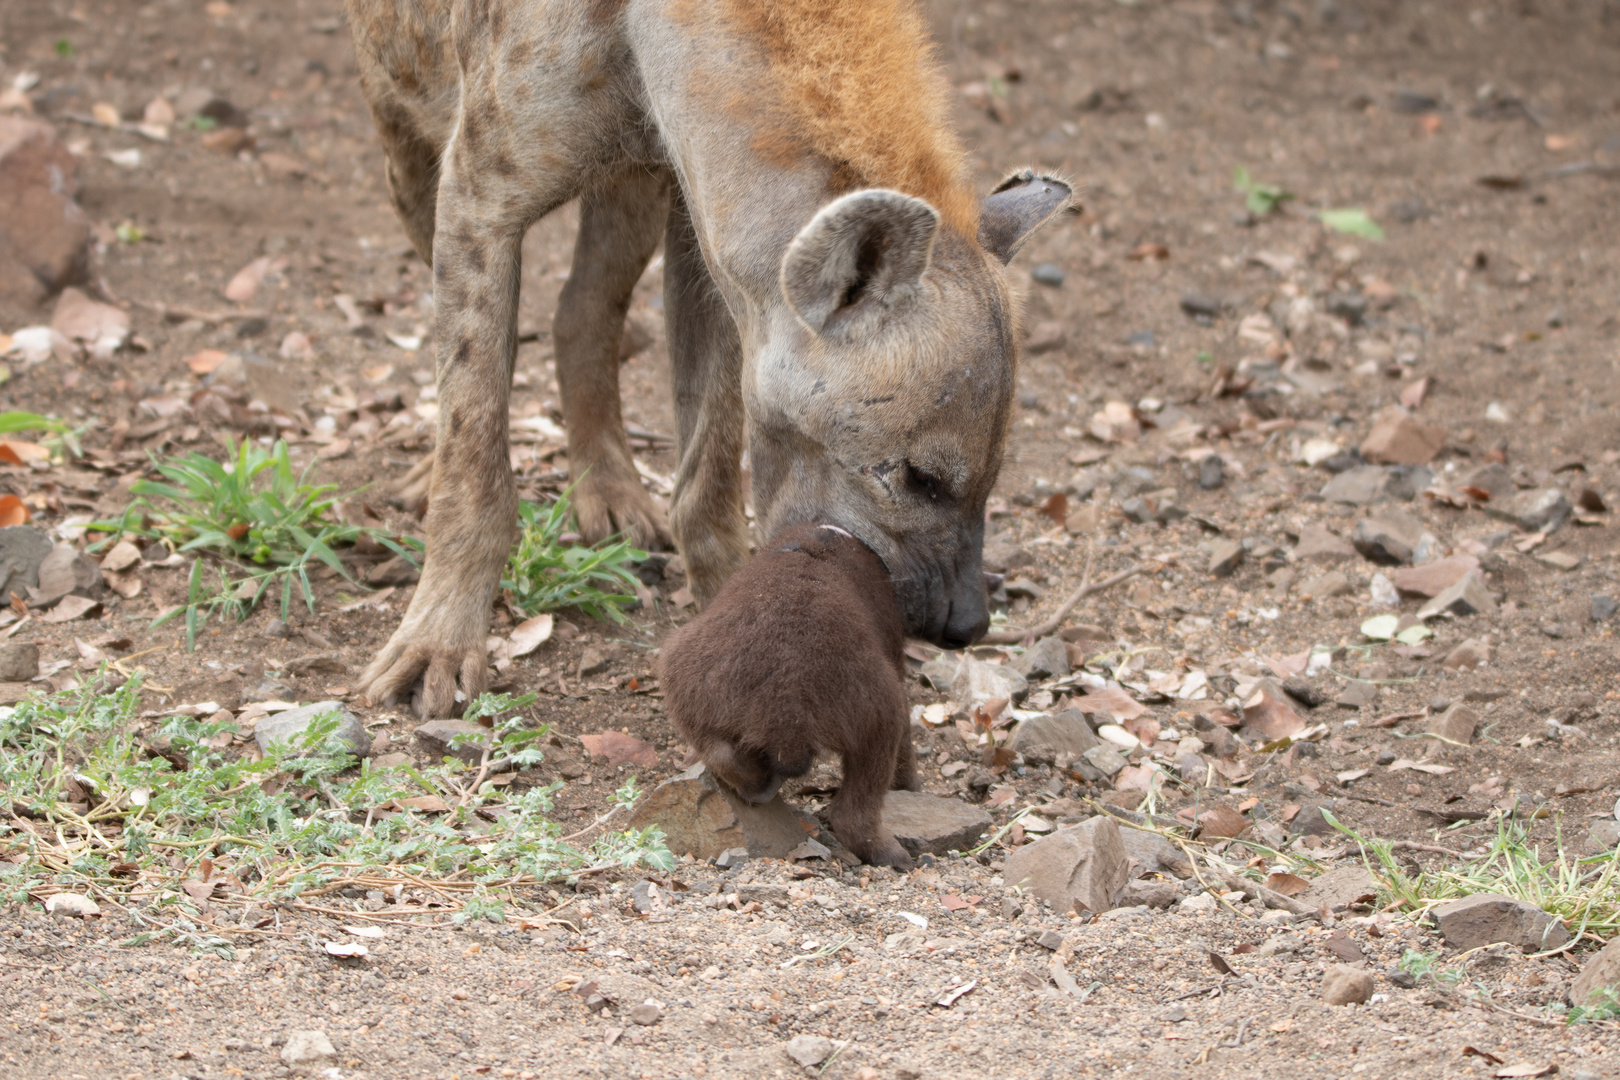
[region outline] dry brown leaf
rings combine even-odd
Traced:
[[[1205,839],[1214,838],[1235,838],[1248,828],[1250,823],[1239,813],[1230,806],[1218,805],[1198,815],[1197,820],[1200,826],[1200,837]]]
[[[1297,896],[1309,887],[1309,881],[1296,875],[1284,872],[1276,872],[1269,875],[1265,883],[1266,887],[1285,896]]]
[[[95,613],[99,613],[101,605],[97,602],[83,597],[70,595],[63,598],[54,608],[38,617],[41,622],[50,623],[62,623]]]
[[[210,374],[218,368],[229,357],[226,352],[216,349],[205,349],[186,357],[184,361],[192,373],[199,376]]]
[[[1142,705],[1134,700],[1122,689],[1115,687],[1108,687],[1101,689],[1090,689],[1076,703],[1081,710],[1088,713],[1106,712],[1119,722],[1140,716],[1147,711]]]
[[[1297,734],[1305,730],[1307,725],[1292,707],[1262,688],[1243,705],[1243,718],[1245,725],[1268,742]]]
[[[0,461],[15,465],[27,465],[35,461],[48,461],[51,453],[45,447],[35,443],[15,440],[0,440]]]
[[[235,303],[245,303],[253,298],[270,269],[271,261],[270,257],[260,257],[253,260],[236,273],[224,289],[224,296]]]
[[[29,507],[15,495],[7,494],[0,497],[0,527],[7,527],[28,523],[31,519],[32,513]]]

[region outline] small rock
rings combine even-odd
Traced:
[[[1045,590],[1035,583],[1027,578],[1017,577],[1004,582],[1003,587],[1007,595],[1011,598],[1023,597],[1030,600],[1039,600],[1044,594]]]
[[[1283,681],[1281,685],[1284,692],[1307,707],[1313,709],[1327,702],[1327,696],[1321,688],[1303,678],[1293,677]]]
[[[1364,866],[1359,864],[1331,870],[1312,880],[1309,887],[1296,898],[1316,909],[1325,906],[1331,911],[1340,909],[1377,893],[1377,884]],[[1318,818],[1320,820],[1320,809],[1313,807]]]
[[[1111,817],[1097,816],[1077,826],[1065,828],[1015,850],[1005,861],[1003,877],[1010,886],[1028,882],[1028,888],[1060,914],[1070,914],[1081,908],[1096,913],[1114,909],[1118,895],[1129,878],[1129,862],[1120,835],[1120,830]]]
[[[456,758],[470,765],[476,765],[482,760],[483,744],[487,744],[491,730],[481,725],[460,720],[433,720],[418,726],[413,733],[418,742],[435,762],[447,756]],[[452,746],[452,740],[461,735],[477,736],[478,741]]]
[[[420,569],[401,556],[397,555],[374,566],[366,575],[366,581],[370,584],[381,587],[392,586],[403,586],[416,583],[420,577]]]
[[[52,552],[54,545],[44,533],[28,524],[0,528],[0,600],[8,599],[11,592],[27,598],[29,588],[38,588],[40,567],[46,557]]]
[[[1585,854],[1608,854],[1620,846],[1620,822],[1612,818],[1604,818],[1593,822],[1589,830],[1584,850]]]
[[[1140,879],[1127,882],[1117,901],[1121,907],[1144,906],[1158,910],[1165,910],[1175,904],[1180,895],[1180,885],[1173,881]]]
[[[657,824],[665,833],[669,850],[705,861],[717,858],[733,849],[742,848],[753,858],[784,858],[804,841],[806,834],[793,810],[778,796],[763,804],[747,803],[719,781],[700,763],[662,782],[644,797],[632,813],[627,827],[642,828]]]
[[[1429,597],[1433,597],[1459,581],[1471,570],[1479,569],[1479,560],[1470,555],[1460,554],[1413,567],[1401,567],[1392,572],[1391,579],[1396,588],[1402,592]]]
[[[1588,959],[1571,985],[1569,993],[1570,1004],[1579,1007],[1592,1007],[1612,1003],[1616,998],[1620,998],[1620,938],[1612,939],[1604,949]]]
[[[1272,679],[1261,680],[1257,689],[1242,706],[1244,731],[1265,741],[1270,741],[1297,734],[1305,730],[1308,725],[1287,702],[1281,689]]]
[[[1040,932],[1034,940],[1035,944],[1050,951],[1055,951],[1062,947],[1065,940],[1061,934],[1048,929]]]
[[[1313,524],[1302,527],[1298,543],[1293,551],[1294,558],[1299,561],[1331,566],[1354,558],[1357,552],[1347,541],[1324,526]]]
[[[1197,788],[1204,786],[1209,778],[1209,766],[1202,756],[1194,753],[1182,755],[1178,760],[1177,765],[1178,775],[1183,782]]]
[[[1324,500],[1329,502],[1359,506],[1369,505],[1378,500],[1384,492],[1385,477],[1384,470],[1375,466],[1361,466],[1348,469],[1339,473],[1323,487],[1320,493]]]
[[[659,1023],[663,1016],[663,1008],[656,1002],[649,999],[631,1009],[629,1015],[630,1020],[637,1025],[646,1026],[651,1026]]]
[[[1460,580],[1437,595],[1418,610],[1417,616],[1421,621],[1440,615],[1462,616],[1494,613],[1497,606],[1478,571],[1470,570]]]
[[[252,687],[243,691],[242,700],[246,702],[262,702],[296,700],[297,696],[296,687],[278,678],[266,676]]]
[[[39,646],[32,642],[19,642],[13,641],[0,645],[0,682],[26,682],[36,677],[39,673]]]
[[[1067,339],[1065,326],[1061,321],[1049,320],[1035,325],[1023,346],[1023,354],[1031,356],[1062,349]]]
[[[61,917],[91,918],[100,915],[99,906],[87,896],[70,893],[57,893],[48,898],[45,905],[47,913]]]
[[[1219,903],[1212,894],[1206,892],[1183,898],[1178,906],[1180,911],[1188,914],[1199,915],[1208,915],[1216,913],[1219,909]]]
[[[1245,554],[1241,544],[1234,540],[1223,538],[1211,542],[1208,564],[1209,573],[1216,577],[1230,577],[1242,562]]]
[[[1225,300],[1213,295],[1189,291],[1180,298],[1180,306],[1184,313],[1195,318],[1200,317],[1211,319],[1219,317],[1229,306]]]
[[[1009,539],[1004,533],[986,540],[983,550],[982,563],[984,570],[993,573],[1006,574],[1035,565],[1036,560],[1032,554]]]
[[[1398,511],[1391,512],[1359,521],[1351,535],[1351,543],[1365,558],[1382,565],[1410,564],[1422,553],[1433,548],[1436,542],[1415,517]]]
[[[964,850],[975,845],[983,832],[991,827],[991,819],[983,809],[955,799],[902,790],[891,790],[886,794],[882,816],[883,823],[912,857],[927,853],[942,855],[953,850]]]
[[[282,712],[259,720],[254,727],[254,738],[262,752],[268,753],[273,741],[294,742],[317,717],[336,712],[339,722],[335,734],[347,745],[352,753],[359,757],[368,757],[371,747],[371,740],[359,718],[345,708],[339,701],[323,701]]]
[[[280,1053],[282,1063],[292,1069],[315,1067],[336,1058],[338,1054],[324,1031],[299,1030],[287,1032],[286,1042]]]
[[[1502,501],[1513,495],[1516,489],[1508,469],[1500,462],[1491,462],[1470,471],[1461,481],[1462,486],[1479,489],[1485,492],[1491,501]]]
[[[1028,764],[1047,765],[1054,763],[1061,754],[1068,754],[1078,758],[1100,743],[1082,712],[1072,708],[1055,715],[1042,714],[1020,721],[1007,747],[1022,755]]]
[[[1328,314],[1337,316],[1353,326],[1360,325],[1365,315],[1367,307],[1367,300],[1361,293],[1353,292],[1336,291],[1327,293],[1323,299],[1323,307]]]
[[[1390,406],[1378,412],[1371,431],[1360,447],[1361,454],[1367,461],[1380,464],[1407,465],[1422,465],[1432,460],[1444,445],[1447,433],[1444,427],[1423,421],[1409,414],[1401,406]]]
[[[1181,878],[1191,876],[1191,868],[1182,851],[1157,834],[1134,828],[1126,824],[1116,823],[1124,850],[1131,863],[1131,873],[1133,877],[1149,872],[1170,872]]]
[[[832,1055],[836,1046],[832,1040],[823,1036],[807,1034],[799,1034],[784,1045],[783,1049],[790,1058],[802,1067],[809,1068],[818,1065]]]
[[[1391,984],[1403,989],[1413,989],[1416,985],[1416,979],[1414,975],[1398,964],[1391,964],[1385,970],[1386,977]]]
[[[1309,835],[1321,837],[1338,836],[1337,832],[1321,813],[1321,807],[1315,804],[1305,804],[1288,824],[1289,833],[1294,836]]]
[[[1049,263],[1041,263],[1034,266],[1031,272],[1032,279],[1038,283],[1046,286],[1055,288],[1063,285],[1065,278],[1063,270],[1055,264]]]
[[[1502,894],[1481,893],[1442,905],[1433,911],[1433,915],[1448,945],[1459,950],[1468,950],[1500,942],[1506,942],[1528,953],[1548,950],[1564,944],[1569,936],[1563,924],[1538,907]]]
[[[1299,587],[1298,592],[1302,597],[1323,598],[1347,595],[1352,591],[1353,587],[1347,575],[1341,571],[1334,570],[1305,580]]]
[[[1451,650],[1441,662],[1441,667],[1453,670],[1471,670],[1489,661],[1490,649],[1488,642],[1478,639],[1468,638]]]
[[[1060,637],[1050,636],[1041,639],[1013,662],[1013,669],[1030,680],[1067,676],[1071,670],[1065,645]]]
[[[991,663],[963,654],[951,683],[951,695],[954,701],[966,708],[995,699],[1010,701],[1021,699],[1028,690],[1028,680],[1011,666]]]
[[[1379,688],[1375,683],[1356,679],[1349,679],[1338,695],[1335,702],[1339,706],[1349,708],[1364,708],[1372,706],[1377,700]]]
[[[1485,506],[1487,513],[1512,522],[1527,532],[1543,531],[1550,533],[1556,531],[1570,516],[1572,507],[1564,493],[1557,489],[1548,488],[1520,492],[1499,504],[1494,500]]]
[[[1113,746],[1105,742],[1100,743],[1082,752],[1081,759],[1101,774],[1105,778],[1113,777],[1128,764],[1127,759]]]
[[[582,651],[576,673],[582,679],[605,672],[619,657],[619,649],[611,646],[586,646]]]
[[[1199,460],[1198,471],[1198,482],[1201,489],[1212,490],[1221,487],[1224,480],[1224,461],[1218,454],[1208,454]]]
[[[1620,609],[1620,602],[1613,597],[1605,594],[1594,594],[1591,599],[1590,608],[1592,622],[1606,622],[1615,615],[1616,611]]]
[[[924,684],[942,692],[948,692],[952,681],[959,665],[958,661],[942,657],[924,663],[918,671],[919,678]]]
[[[662,905],[662,897],[658,886],[652,882],[644,880],[636,883],[631,890],[631,898],[632,906],[638,914],[649,914]]]
[[[1371,972],[1358,967],[1337,964],[1327,967],[1324,972],[1321,991],[1323,1000],[1330,1005],[1337,1006],[1366,1003],[1371,997],[1374,989],[1374,978]]]
[[[1461,702],[1452,705],[1441,714],[1429,717],[1424,730],[1453,742],[1465,745],[1471,743],[1480,718],[1478,713]]]
[[[715,858],[715,863],[718,868],[724,870],[729,870],[748,861],[749,855],[747,847],[737,847],[725,851]]]

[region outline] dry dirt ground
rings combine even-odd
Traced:
[[[1615,595],[1620,434],[1614,430],[1620,291],[1620,10],[1609,0],[1400,4],[1376,0],[939,2],[934,23],[980,183],[1031,161],[1075,178],[1085,211],[1036,237],[1015,267],[1031,334],[1007,465],[990,512],[989,560],[1015,580],[1010,625],[1038,622],[1077,584],[1141,564],[1146,572],[1075,611],[1081,649],[1114,653],[1160,726],[1184,734],[1257,676],[1293,677],[1311,647],[1354,646],[1309,680],[1326,698],[1304,716],[1327,736],[1272,756],[1239,752],[1205,789],[1166,785],[1160,813],[1221,801],[1276,829],[1321,804],[1361,832],[1456,850],[1478,849],[1503,808],[1549,808],[1534,836],[1580,849],[1620,792],[1620,676],[1606,596]],[[316,947],[346,920],[290,911],[240,942],[236,962],[114,945],[128,930],[117,917],[73,927],[18,909],[0,920],[0,1052],[12,1077],[278,1076],[289,1031],[325,1031],[339,1076],[781,1076],[800,1070],[781,1047],[800,1033],[848,1041],[813,1073],[831,1077],[1492,1075],[1493,1057],[1588,1077],[1620,1074],[1615,1031],[1522,1019],[1559,996],[1590,947],[1547,959],[1496,957],[1473,972],[1501,1008],[1455,1008],[1386,979],[1403,949],[1439,949],[1432,931],[1400,918],[1337,920],[1380,973],[1372,1004],[1332,1009],[1319,999],[1321,925],[1261,923],[1254,913],[1124,912],[1087,924],[1013,896],[998,873],[1011,835],[981,860],[948,856],[908,877],[811,862],[679,865],[666,909],[638,916],[627,902],[634,874],[534,897],[572,922],[454,927],[391,921],[366,962],[334,960]],[[432,340],[407,350],[431,323],[430,277],[396,226],[337,2],[0,0],[0,76],[39,75],[25,97],[79,154],[83,204],[99,227],[92,291],[130,310],[136,342],[108,359],[14,365],[0,404],[91,421],[83,465],[0,473],[49,530],[122,509],[148,452],[216,451],[247,422],[280,415],[302,461],[324,450],[319,476],[362,493],[348,507],[411,528],[385,494],[429,446]],[[74,675],[80,641],[128,639],[155,706],[261,697],[338,698],[404,611],[409,585],[371,599],[337,578],[320,581],[320,611],[208,627],[195,654],[149,621],[185,593],[184,570],[145,568],[135,599],[109,598],[99,619],[32,627],[56,686]],[[649,577],[656,603],[619,629],[564,613],[573,627],[508,672],[556,734],[550,760],[518,784],[564,780],[559,821],[576,828],[601,813],[623,774],[589,758],[579,736],[619,728],[658,748],[644,785],[676,771],[683,756],[649,689],[653,649],[684,616],[678,562]],[[1430,641],[1363,648],[1369,615],[1417,611],[1421,597],[1378,608],[1373,562],[1310,563],[1293,549],[1312,526],[1349,536],[1360,518],[1396,509],[1418,518],[1436,550],[1477,557],[1496,610],[1434,624]],[[535,228],[526,243],[515,417],[525,438],[512,452],[528,493],[557,490],[566,465],[557,434],[548,322],[572,251],[567,210]],[[949,722],[916,732],[928,790],[991,805],[998,824],[1032,804],[1057,822],[1106,790],[1048,766],[989,766]],[[1354,506],[1318,494],[1387,407],[1405,398],[1445,436],[1410,500]],[[673,469],[658,433],[672,431],[655,263],[631,308],[642,339],[623,369],[627,418],[643,432],[650,484]],[[1492,515],[1464,488],[1494,461],[1513,490],[1563,490],[1579,514],[1546,537]],[[1467,747],[1417,739],[1424,711],[1469,701],[1483,721]],[[185,360],[209,348],[240,355],[242,385],[212,404]],[[168,142],[94,121],[101,102],[134,121],[160,96],[179,113]],[[420,755],[405,714],[359,707],[388,752]],[[1388,234],[1382,241],[1328,231],[1313,215],[1327,208],[1363,208]],[[1247,213],[1232,168],[1294,194],[1274,215]],[[221,289],[260,256],[271,268],[250,303],[232,306]],[[1085,999],[1053,987],[1041,929],[1062,933],[1060,957]],[[235,107],[212,132],[185,127],[188,112],[217,97]],[[1355,847],[1315,836],[1290,841],[1329,864]],[[0,330],[49,321],[49,307],[0,311]],[[1488,661],[1459,671],[1440,665],[1465,638]],[[835,956],[783,967],[792,955],[851,936]],[[1337,568],[1344,595],[1312,596],[1303,586]],[[1371,685],[1367,705],[1337,706],[1349,676]],[[1228,577],[1210,572],[1228,540],[1245,552]],[[339,660],[300,678],[287,665],[314,654]],[[663,1004],[656,1026],[627,1019],[649,997]],[[584,649],[607,650],[604,669],[578,674]],[[1199,671],[1211,684],[1204,698],[1175,697]],[[1211,451],[1223,462],[1219,487],[1200,486]],[[593,1012],[577,989],[592,981],[609,1005]],[[1218,975],[1205,950],[1226,954],[1235,974]],[[916,705],[946,699],[917,681]],[[1169,502],[1189,516],[1151,520]]]

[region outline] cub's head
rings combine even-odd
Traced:
[[[957,648],[983,634],[989,622],[981,566],[985,504],[999,471],[1009,421],[1017,354],[1016,316],[1003,269],[1033,230],[1069,205],[1070,187],[1059,180],[1025,171],[1009,178],[984,200],[976,238],[941,229],[939,214],[925,201],[889,190],[860,190],[824,206],[786,249],[780,285],[787,301],[745,377],[755,504],[765,536],[800,522],[834,522],[862,540],[881,558],[893,581],[908,633]]]

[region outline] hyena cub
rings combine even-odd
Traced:
[[[715,775],[751,802],[772,799],[784,779],[805,775],[820,751],[842,756],[843,782],[830,808],[831,825],[838,839],[865,862],[907,869],[913,862],[882,822],[884,796],[890,788],[918,789],[904,688],[903,627],[893,587],[881,561],[862,543],[835,525],[802,525],[787,530],[735,572],[703,613],[671,637],[662,652],[661,677],[669,718]]]

